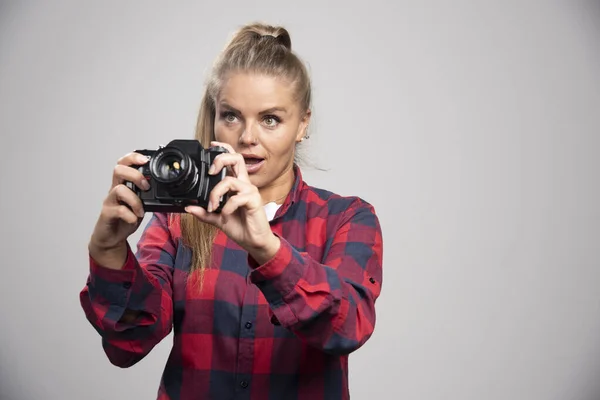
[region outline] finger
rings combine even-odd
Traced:
[[[120,158],[117,162],[117,164],[126,165],[142,165],[148,162],[149,158],[146,156],[142,154],[135,152],[131,152]]]
[[[212,190],[209,195],[207,211],[211,212],[217,208],[219,204],[221,197],[225,196],[228,192],[235,192],[241,194],[249,193],[256,190],[254,186],[247,182],[241,181],[240,179],[228,176],[217,184]]]
[[[243,180],[249,182],[245,161],[242,155],[237,153],[232,154],[224,153],[219,155],[213,160],[213,164],[209,170],[209,174],[213,175],[219,173],[224,167],[228,167],[232,172],[233,176]]]
[[[134,183],[143,190],[148,190],[149,186],[147,182],[143,184],[142,178],[143,176],[139,172],[135,166],[143,165],[148,162],[149,158],[146,156],[136,152],[132,152],[122,157],[118,160],[113,172],[113,176],[112,187],[113,187],[126,181],[129,181]],[[135,171],[139,173],[132,176],[132,171]]]
[[[150,186],[145,176],[138,170],[134,168],[127,165],[122,164],[118,164],[114,167],[113,176],[112,188],[127,181],[132,182],[139,188],[143,190],[148,190]]]
[[[228,151],[228,154],[238,154],[233,148],[230,144],[223,142],[215,141],[211,141],[211,146],[216,147],[218,146],[223,147]],[[235,174],[233,175],[239,177],[239,171],[231,171]],[[245,162],[241,156],[241,161],[245,170]],[[215,169],[215,173],[220,172],[220,167],[219,169]],[[233,166],[229,165],[227,165],[231,170]],[[247,175],[247,171],[245,171],[246,175]],[[219,157],[218,155],[217,158]]]
[[[211,141],[211,146],[215,146],[213,147],[219,146],[224,147],[228,152],[233,154],[236,153],[232,146],[227,143],[215,141]]]
[[[243,194],[238,194],[233,196],[229,198],[224,206],[221,211],[221,215],[226,218],[234,213],[239,209],[244,207],[251,208],[256,208],[257,199],[257,195],[250,193]],[[260,203],[260,201],[257,202]]]
[[[120,184],[115,187],[111,192],[108,199],[109,204],[114,205],[123,205],[127,207],[140,218],[144,218],[144,210],[143,205],[140,199],[134,192],[124,185]]]
[[[139,217],[134,214],[127,206],[123,205],[117,205],[108,208],[108,212],[107,214],[110,219],[119,219],[129,224],[133,225],[138,223]]]
[[[187,206],[185,209],[186,212],[194,216],[203,222],[219,227],[221,226],[221,220],[222,216],[219,214],[210,213],[202,207],[198,206]]]

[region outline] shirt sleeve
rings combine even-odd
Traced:
[[[99,264],[90,256],[89,261],[89,273],[86,285],[80,293],[80,302],[87,319],[101,336],[103,348],[111,363],[123,367],[134,365],[148,354],[152,348],[170,332],[172,327],[172,291],[171,286],[176,248],[168,227],[166,214],[154,214],[146,226],[138,242],[136,255],[127,244],[127,259],[121,270],[110,269]],[[134,314],[133,318],[126,317]]]
[[[273,258],[263,265],[258,265],[251,259],[251,281],[257,285],[269,303],[275,321],[294,332],[308,343],[332,354],[349,354],[362,346],[372,335],[376,322],[375,304],[382,288],[382,266],[383,250],[382,233],[379,221],[372,206],[359,199],[347,210],[338,229],[330,240],[330,246],[321,264],[307,253],[298,251],[282,237],[280,249]]]

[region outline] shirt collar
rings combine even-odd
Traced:
[[[294,175],[294,182],[292,187],[281,206],[277,211],[274,217],[275,220],[285,214],[290,207],[297,202],[300,198],[301,193],[304,186],[304,183],[301,171],[298,165],[294,163],[293,167]]]

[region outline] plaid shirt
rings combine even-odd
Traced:
[[[174,342],[158,390],[158,399],[257,399],[349,399],[348,355],[364,344],[373,333],[376,316],[374,305],[382,286],[382,233],[374,208],[358,197],[344,197],[306,185],[298,167],[291,192],[270,223],[273,231],[282,241],[278,252],[267,264],[259,265],[240,247],[221,232],[216,237],[211,268],[206,269],[203,290],[199,293],[188,283],[191,253],[182,243],[179,215],[154,214],[140,237],[135,255],[128,247],[128,257],[122,270],[114,270],[98,265],[90,256],[90,274],[80,296],[81,304],[88,320],[101,336],[103,349],[111,362],[119,367],[129,367],[141,360],[156,344],[173,330]],[[126,310],[142,311],[137,320],[126,323],[121,318]]]

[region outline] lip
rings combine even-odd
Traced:
[[[265,161],[265,159],[256,155],[252,154],[243,154],[241,155],[245,158],[244,159],[250,158],[257,159],[261,159],[261,161],[257,163],[249,164],[245,163],[246,167],[248,173],[251,174],[255,173],[260,170],[260,168],[264,165]]]

